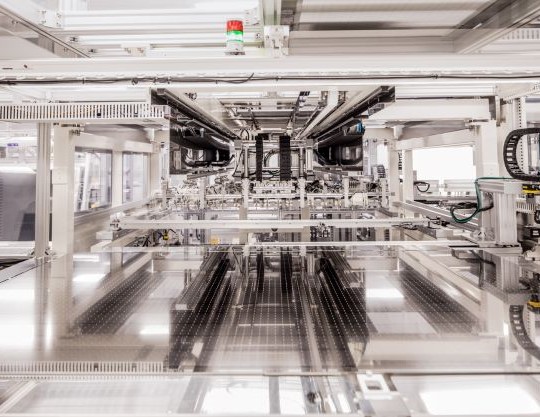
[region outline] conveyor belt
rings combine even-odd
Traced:
[[[511,305],[509,309],[510,319],[510,323],[514,337],[518,343],[525,351],[538,360],[540,360],[540,347],[533,342],[529,336],[527,332],[523,317],[524,307],[523,305]]]
[[[266,370],[296,369],[301,371],[344,370],[356,370],[366,343],[368,333],[363,287],[346,262],[330,252],[324,261],[325,277],[304,274],[300,260],[290,249],[278,252],[260,251],[249,256],[246,273],[235,271],[230,276],[224,276],[220,263],[204,281],[209,281],[197,303],[181,303],[192,307],[186,311],[176,311],[172,312],[171,341],[172,346],[169,356],[169,368],[209,372],[227,369],[246,370],[255,368]],[[280,264],[279,269],[265,268],[265,256],[271,263]],[[237,268],[245,263],[239,261]]]
[[[292,286],[291,282],[292,274],[292,255],[288,252],[282,251],[280,256],[281,260],[281,271],[280,269],[281,277],[281,289],[283,293],[290,294]]]
[[[527,128],[525,129],[520,129],[512,131],[509,133],[505,141],[503,149],[503,155],[505,166],[511,177],[523,181],[540,181],[540,175],[533,175],[525,173],[520,167],[518,160],[518,151],[521,140],[527,135],[540,134],[540,128]]]
[[[197,275],[186,289],[182,293],[175,302],[175,310],[188,310],[195,309],[197,304],[200,302],[200,295],[204,293],[211,281],[207,277],[211,276],[216,267],[225,259],[227,253],[217,251],[210,254],[205,260],[201,266]]]
[[[265,268],[264,261],[264,257],[262,251],[257,254],[256,260],[257,278],[257,292],[260,293],[263,291],[264,287],[264,274]]]
[[[149,272],[145,270],[142,270],[133,275],[112,291],[108,293],[94,304],[83,314],[76,320],[75,325],[81,334],[111,334],[117,331],[138,306],[151,292],[159,283],[160,281]]]
[[[359,361],[359,356],[354,357],[349,347],[351,343],[357,346],[355,354],[364,352],[369,336],[367,313],[365,307],[365,288],[353,277],[354,273],[349,272],[345,261],[342,256],[330,251],[325,251],[320,262],[322,299],[332,337],[344,369],[355,369]],[[361,352],[357,351],[360,346]]]
[[[180,364],[191,356],[194,344],[208,334],[209,329],[213,328],[212,324],[217,325],[215,317],[217,316],[219,320],[221,310],[223,307],[224,294],[227,295],[227,290],[220,291],[223,285],[225,276],[230,266],[230,262],[225,253],[220,253],[218,263],[208,278],[201,276],[197,279],[207,281],[207,284],[199,295],[198,299],[195,303],[185,304],[181,304],[181,311],[174,308],[171,312],[171,323],[169,365],[170,368],[178,368]],[[214,262],[214,258],[209,262]]]
[[[249,370],[255,366],[260,369],[302,369],[307,371],[311,369],[311,364],[305,343],[306,339],[301,304],[295,276],[298,264],[288,253],[283,253],[283,265],[277,272],[263,273],[264,256],[261,252],[254,256],[249,257],[249,273],[238,278],[233,285],[233,301],[228,309],[223,311],[223,325],[214,332],[215,342],[212,355],[208,355],[204,362],[207,370],[219,370],[232,367],[239,370]]]
[[[226,317],[226,313],[229,309],[233,291],[232,284],[230,279],[223,279],[229,268],[231,262],[227,259],[221,263],[216,272],[220,277],[221,285],[212,309],[208,318],[203,341],[203,347],[198,359],[197,364],[194,368],[194,372],[203,372],[208,370],[208,361],[213,355],[218,338],[216,336],[220,331]]]
[[[410,304],[413,311],[418,312],[424,316],[432,328],[439,334],[467,334],[480,332],[481,326],[480,322],[460,304],[437,286],[434,282],[424,277],[410,267],[405,264],[400,275],[400,289],[405,297],[406,302]]]

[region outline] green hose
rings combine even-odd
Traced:
[[[457,206],[452,206],[450,209],[450,213],[452,218],[456,223],[461,224],[467,223],[474,219],[476,215],[493,207],[492,205],[484,207],[482,205],[482,194],[479,189],[479,181],[484,180],[510,180],[513,178],[505,177],[479,177],[474,181],[476,193],[476,199],[477,199],[475,211],[469,216],[460,218],[455,215],[454,210],[464,209]]]

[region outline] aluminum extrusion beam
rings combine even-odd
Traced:
[[[189,79],[178,80],[170,79],[176,77],[193,77],[203,81],[202,77],[237,77],[247,84],[263,81],[257,78],[263,77],[269,84],[275,84],[282,77],[295,77],[289,80],[292,84],[304,80],[311,82],[337,77],[336,82],[354,78],[367,84],[370,79],[377,78],[372,84],[379,85],[387,78],[397,77],[387,83],[406,83],[406,77],[418,77],[414,81],[422,80],[442,82],[445,76],[460,76],[450,82],[461,84],[468,80],[477,84],[482,82],[475,77],[486,78],[486,82],[492,83],[499,78],[509,78],[514,82],[521,76],[529,77],[527,81],[540,80],[540,60],[535,56],[500,54],[478,55],[436,54],[406,54],[397,59],[391,55],[366,54],[361,56],[337,55],[328,60],[316,55],[304,56],[289,56],[279,59],[266,57],[234,56],[199,58],[150,58],[134,57],[127,60],[123,58],[95,58],[91,60],[65,59],[18,60],[0,61],[0,80],[10,80],[14,83],[26,80],[67,80],[71,77],[76,80],[89,82],[91,78],[110,77],[122,79],[128,76],[130,84],[132,78],[152,77],[152,82],[157,82],[161,79],[172,84],[189,83]],[[241,84],[236,83],[227,86],[236,92]],[[211,84],[216,84],[216,80],[207,80]]]
[[[422,251],[405,251],[401,250],[398,255],[399,259],[415,270],[418,273],[436,285],[448,294],[451,294],[452,298],[465,308],[471,313],[477,317],[481,317],[481,310],[480,306],[481,298],[481,290],[477,285],[470,282],[456,271],[452,270],[448,267]],[[461,291],[456,294],[455,289]]]
[[[50,20],[55,20],[58,18],[57,13],[50,11],[40,10],[35,3],[25,0],[2,0],[0,4],[0,13],[12,19],[12,27],[18,29],[14,30],[6,29],[18,37],[21,25],[25,27],[35,34],[38,40],[36,45],[42,46],[49,51],[61,56],[76,57],[88,57],[90,56],[74,47],[70,44],[52,34],[47,30],[47,26],[58,25],[60,23]],[[53,15],[53,19],[48,17]],[[26,37],[19,36],[24,39]]]
[[[474,144],[478,137],[474,130],[459,130],[459,131],[440,134],[410,139],[400,140],[396,142],[396,150],[400,151],[405,150],[421,149],[425,148],[447,146],[465,145]]]
[[[35,214],[35,254],[36,258],[44,258],[47,254],[49,248],[50,222],[51,176],[50,172],[51,168],[51,150],[52,146],[51,123],[38,123],[38,153],[37,162],[36,185]]]
[[[238,7],[238,2],[227,3],[226,10],[216,10],[216,8],[173,8],[134,8],[114,10],[103,9],[63,11],[61,15],[61,29],[54,29],[65,36],[87,36],[98,35],[102,36],[113,35],[144,35],[165,34],[201,33],[202,40],[207,33],[223,35],[223,24],[227,19],[244,17],[246,8]],[[261,24],[246,24],[244,31],[254,32],[261,29]],[[181,39],[180,35],[177,40]]]
[[[301,139],[305,139],[314,128],[327,117],[334,112],[338,104],[338,91],[328,91],[326,102],[326,106],[322,109],[312,121],[308,121],[308,124],[300,132],[297,137]]]
[[[226,222],[218,220],[195,220],[173,219],[142,220],[125,217],[119,221],[118,226],[123,229],[235,229],[243,230],[262,229],[277,229],[282,230],[309,227],[326,226],[340,228],[377,227],[389,227],[407,224],[428,224],[430,220],[418,218],[395,218],[373,219],[348,219],[306,220],[227,220]]]
[[[409,52],[453,52],[454,48],[452,40],[442,36],[434,35],[434,29],[416,29],[412,30],[402,29],[391,31],[365,29],[367,30],[295,30],[290,32],[289,49],[290,53],[295,55],[317,53],[324,55],[333,53],[354,54],[377,53],[382,51],[389,54],[401,54],[405,49]]]
[[[479,228],[478,222],[474,220],[467,223],[458,224],[454,222],[451,216],[449,211],[428,205],[408,200],[405,202],[395,202],[394,205],[405,210],[412,212],[417,213],[439,219],[453,224],[462,229],[471,231],[475,231]]]
[[[333,132],[345,125],[349,124],[362,113],[375,104],[382,102],[390,102],[394,100],[394,87],[379,87],[372,91],[366,95],[362,93],[358,95],[352,100],[331,114],[323,123],[313,130],[310,136],[319,141],[323,139]]]
[[[178,96],[165,89],[160,88],[155,91],[152,91],[152,103],[154,104],[167,105],[176,110],[187,117],[191,118],[201,126],[221,136],[226,139],[231,140],[240,139],[237,135],[207,112],[193,100],[189,101],[186,98]]]
[[[439,99],[422,99],[420,100],[400,100],[393,103],[376,113],[370,116],[370,120],[396,120],[400,121],[451,120],[491,120],[491,115],[489,109],[489,103],[488,99],[457,99],[453,100]]]
[[[359,248],[370,248],[374,247],[387,248],[391,247],[412,248],[421,249],[435,247],[458,247],[462,248],[466,247],[475,248],[479,246],[475,243],[465,240],[454,240],[438,239],[440,240],[402,241],[344,241],[322,242],[264,242],[250,243],[243,245],[232,245],[220,244],[223,247],[241,250],[248,248],[260,249],[261,248],[315,248],[322,247]],[[114,242],[92,247],[92,253],[184,253],[188,246],[131,247],[127,246]],[[215,245],[208,245],[207,247],[212,251]]]
[[[461,53],[472,53],[509,33],[517,28],[530,22],[540,15],[540,2],[533,0],[499,0],[494,2],[488,8],[462,24],[457,31],[454,42],[456,52]],[[462,30],[466,30],[464,34]]]
[[[262,15],[262,21],[264,26],[273,25],[280,25],[281,21],[281,0],[259,0],[259,9]]]

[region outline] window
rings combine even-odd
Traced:
[[[36,168],[37,140],[35,136],[0,137],[0,241],[34,241],[34,231],[36,180]],[[13,128],[13,124],[1,124],[7,132]]]
[[[139,201],[145,198],[147,194],[147,169],[148,159],[147,155],[138,153],[124,153],[123,158],[123,203]]]
[[[446,147],[419,149],[413,151],[413,166],[417,173],[417,180],[437,180],[441,181],[448,180],[472,180],[475,178],[475,168],[473,160],[473,148],[469,146],[467,147]]]
[[[106,151],[77,148],[75,154],[74,196],[75,202],[75,212],[84,212],[110,206],[111,202],[112,164],[112,155],[110,151]]]

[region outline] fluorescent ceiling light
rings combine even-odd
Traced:
[[[141,335],[168,335],[169,333],[169,326],[167,325],[149,325],[142,328],[139,333]]]
[[[404,297],[401,292],[394,288],[370,288],[366,290],[366,297],[374,299],[403,299]]]
[[[430,414],[437,415],[527,415],[540,413],[540,407],[533,397],[519,386],[513,385],[493,387],[486,381],[486,387],[474,387],[459,389],[445,389],[421,392],[420,396]]]
[[[99,274],[84,274],[78,275],[73,278],[73,282],[82,283],[96,283],[102,280],[105,276],[105,274],[101,273],[102,274],[97,273]]]

